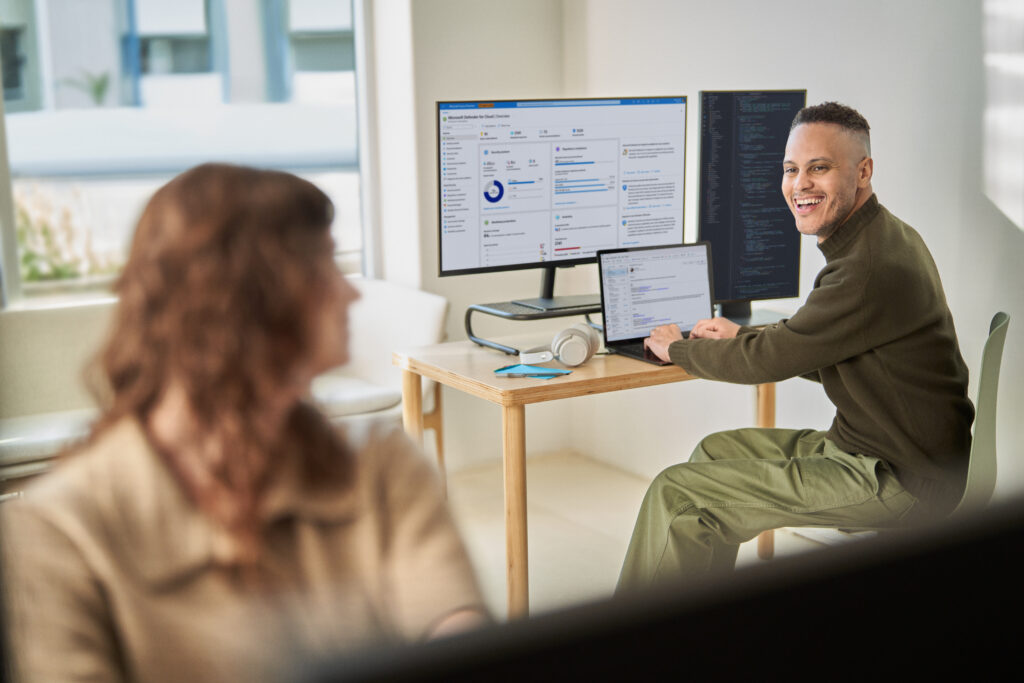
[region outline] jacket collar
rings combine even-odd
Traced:
[[[111,427],[93,447],[108,454],[106,472],[102,474],[109,484],[109,516],[112,547],[120,549],[141,577],[155,587],[170,584],[211,566],[229,566],[236,563],[237,554],[234,541],[225,529],[208,518],[188,497],[166,464],[155,451],[137,420],[127,419]],[[297,455],[285,462],[264,498],[261,516],[266,523],[290,517],[314,523],[340,523],[354,518],[359,508],[356,486],[341,490],[324,488],[312,491],[302,485],[300,462]]]
[[[852,242],[862,229],[876,217],[881,208],[877,196],[873,193],[864,204],[836,229],[834,233],[823,242],[817,245],[828,261],[838,255]]]

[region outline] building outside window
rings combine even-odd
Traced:
[[[18,102],[24,99],[24,77],[23,72],[25,59],[22,46],[24,29],[16,28],[0,29],[0,63],[3,67],[2,76],[4,87],[4,99],[13,102]]]
[[[210,160],[289,170],[318,184],[336,203],[335,235],[339,262],[348,273],[361,271],[362,256],[351,0],[0,0],[0,64],[3,68],[5,123],[17,237],[17,259],[5,255],[6,281],[16,278],[25,297],[67,290],[108,286],[124,261],[132,230],[144,203],[160,185],[187,168]]]

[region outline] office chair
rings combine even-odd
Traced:
[[[991,320],[989,334],[983,350],[976,405],[976,412],[966,486],[963,496],[951,516],[956,517],[980,510],[987,506],[995,487],[997,466],[996,449],[996,415],[998,384],[1003,350],[1010,316],[1004,312],[997,312]]]
[[[997,468],[996,441],[996,415],[998,386],[1002,357],[1010,316],[1004,312],[997,312],[991,320],[988,337],[984,346],[975,406],[976,410],[965,491],[960,501],[949,517],[957,518],[983,510],[989,504],[995,485]],[[873,530],[844,534],[844,541],[875,535]],[[772,559],[769,553],[761,559]],[[771,530],[762,535],[773,534]]]
[[[399,426],[402,418],[402,372],[392,364],[392,352],[399,349],[431,345],[443,341],[449,304],[446,297],[380,280],[354,277],[349,281],[360,293],[360,299],[353,304],[349,312],[349,363],[315,378],[311,390],[314,399],[329,418],[341,424],[367,420],[390,420]],[[443,427],[440,385],[432,381],[424,381],[423,389],[424,429],[433,429],[439,468],[444,479]]]

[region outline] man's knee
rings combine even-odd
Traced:
[[[689,507],[693,507],[695,502],[688,476],[690,468],[688,462],[668,467],[659,473],[650,484],[644,502],[644,506],[649,508],[653,506],[670,514],[677,514]]]
[[[701,487],[707,484],[707,475],[688,463],[667,467],[652,481],[644,501],[645,516],[650,523],[659,518],[666,528],[684,529],[692,526],[694,538],[711,536],[720,542],[732,542],[736,535],[719,513],[714,506],[708,506],[708,492]],[[737,516],[737,510],[727,505],[730,519]],[[710,541],[700,541],[705,544]]]
[[[700,441],[692,453],[689,462],[705,462],[728,458],[728,454],[734,451],[734,439],[730,436],[731,432],[717,432],[707,436]]]

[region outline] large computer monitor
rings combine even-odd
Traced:
[[[699,240],[712,243],[714,294],[724,317],[744,322],[752,322],[750,301],[795,297],[799,295],[800,239],[791,213],[781,192],[781,171],[790,125],[795,115],[806,103],[806,90],[772,91],[702,91],[700,95],[701,139],[699,193]]]
[[[620,247],[683,244],[683,218],[687,97],[667,97],[537,100],[442,101],[437,103],[439,274],[443,276],[534,268],[545,269],[540,298],[514,302],[539,310],[599,304],[598,295],[557,298],[553,297],[555,267],[595,262],[597,250]]]

